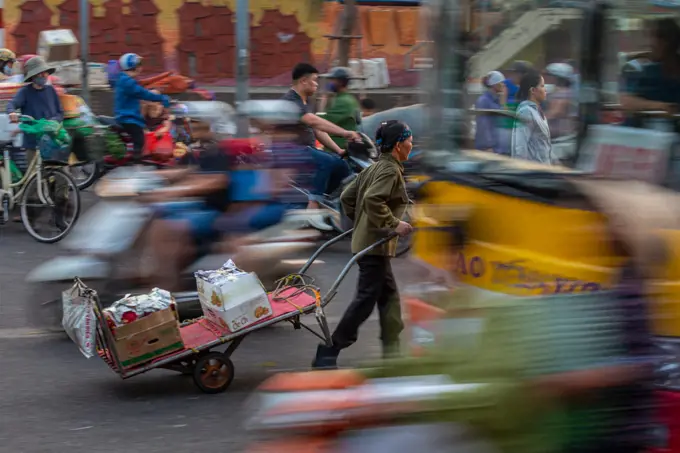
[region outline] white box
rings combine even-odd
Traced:
[[[372,89],[387,88],[389,85],[389,75],[387,65],[385,59],[351,59],[349,63],[353,74],[362,76],[364,80],[352,80],[349,85],[350,89]]]
[[[67,85],[82,85],[82,63],[78,60],[53,63],[56,70],[54,75],[59,78],[62,84]],[[88,63],[88,84],[90,87],[103,86],[108,86],[108,77],[106,65],[98,63]]]
[[[197,291],[203,312],[207,319],[232,332],[236,332],[272,315],[272,308],[268,296],[255,273],[249,273],[218,285],[212,284],[197,277]]]
[[[78,48],[79,42],[72,31],[68,29],[60,29],[58,30],[49,30],[41,31],[38,38],[38,45],[37,54],[42,57],[48,62],[71,60],[75,60],[78,55]]]

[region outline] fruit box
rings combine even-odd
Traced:
[[[146,316],[131,323],[116,327],[113,333],[114,339],[114,346],[123,369],[133,367],[150,361],[156,358],[184,348],[176,308],[172,306]]]
[[[213,284],[197,277],[197,287],[199,299],[205,317],[212,322],[233,333],[243,329],[255,323],[272,315],[272,308],[267,294],[255,273],[249,273],[229,281]]]

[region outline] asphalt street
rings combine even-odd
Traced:
[[[0,229],[0,452],[26,453],[171,452],[192,452],[204,450],[218,452],[243,451],[252,440],[252,435],[243,429],[247,397],[257,385],[273,373],[282,370],[302,370],[308,368],[317,344],[316,338],[302,330],[295,331],[288,323],[269,327],[248,336],[233,357],[236,370],[235,380],[227,392],[219,395],[204,395],[194,385],[191,379],[163,369],[123,381],[98,359],[85,359],[67,337],[34,330],[28,325],[26,310],[30,289],[24,282],[25,275],[34,267],[57,254],[58,245],[39,244],[23,231],[21,224],[9,224]],[[362,329],[359,342],[341,356],[341,365],[348,366],[379,357],[378,324],[372,317]],[[350,257],[348,245],[342,244],[322,256],[323,263],[313,267],[311,273],[323,289],[328,287]],[[336,323],[353,294],[356,275],[355,268],[342,285],[336,299],[328,306],[327,313],[332,324]],[[408,268],[403,260],[395,260],[395,271],[400,284],[407,282]],[[85,192],[84,197],[86,207],[95,202],[93,194]]]

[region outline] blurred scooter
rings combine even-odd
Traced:
[[[111,303],[127,294],[143,292],[155,286],[150,275],[151,266],[144,246],[144,238],[157,212],[153,207],[139,202],[139,197],[166,186],[168,182],[157,171],[143,170],[128,167],[114,170],[98,183],[96,191],[102,200],[82,216],[73,233],[61,243],[65,253],[43,263],[29,273],[26,280],[34,289],[29,301],[29,323],[36,328],[61,330],[61,292],[69,286],[76,275],[97,291],[105,304]],[[185,291],[174,294],[181,319],[191,319],[202,315],[195,289],[194,271],[202,269],[217,269],[230,258],[243,270],[256,273],[265,286],[271,288],[276,280],[298,270],[299,262],[290,259],[316,247],[319,232],[309,229],[309,213],[299,211],[288,214],[282,223],[249,236],[246,245],[240,246],[236,253],[224,253],[212,251],[200,257],[183,272],[180,287]],[[187,200],[172,203],[189,206],[197,201]]]

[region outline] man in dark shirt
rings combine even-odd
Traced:
[[[340,158],[345,152],[329,137],[329,133],[350,140],[361,141],[360,135],[356,132],[346,130],[312,113],[312,107],[308,102],[310,97],[314,95],[318,88],[318,70],[311,65],[306,63],[297,64],[292,72],[293,86],[281,99],[295,103],[300,108],[300,124],[305,130],[301,137],[301,144],[309,148],[317,168],[313,183],[313,188],[308,205],[309,209],[318,209],[325,193],[329,193],[336,189],[336,185],[350,174],[349,166]],[[335,155],[316,149],[316,139],[324,146],[338,155]]]

